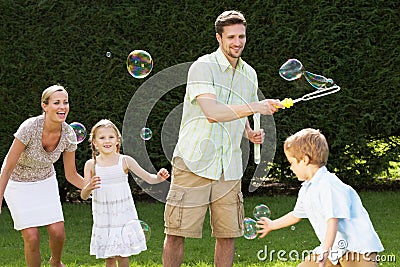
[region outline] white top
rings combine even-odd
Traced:
[[[379,252],[384,250],[379,238],[375,231],[367,211],[363,206],[360,198],[356,191],[350,186],[344,183],[335,175],[329,172],[326,167],[321,167],[310,181],[304,181],[299,192],[297,201],[293,213],[297,218],[308,218],[318,238],[322,244],[324,240],[327,228],[327,220],[331,218],[338,218],[338,231],[329,258],[332,263],[336,264],[339,258],[348,251],[364,254],[370,252]],[[318,254],[322,254],[321,245],[314,249],[314,253]]]
[[[257,75],[253,68],[240,58],[234,70],[220,48],[213,53],[201,57],[191,65],[189,70],[178,142],[175,148],[174,157],[181,157],[192,172],[200,176],[211,179],[218,180],[224,172],[224,180],[238,180],[243,176],[242,155],[240,145],[245,128],[246,118],[237,119],[229,122],[210,123],[205,116],[195,98],[202,94],[215,94],[219,104],[238,105],[258,101],[257,92],[258,88]]]

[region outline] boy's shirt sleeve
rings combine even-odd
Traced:
[[[293,211],[293,215],[298,218],[307,218],[307,216],[304,205],[304,194],[305,189],[304,184],[300,189],[298,195],[295,206]]]
[[[319,201],[321,204],[321,210],[323,217],[327,220],[331,218],[345,219],[349,219],[351,216],[351,195],[349,191],[349,187],[345,185],[340,181],[336,181],[339,179],[335,176],[334,177],[330,177],[329,182],[326,186],[322,187],[319,196]]]

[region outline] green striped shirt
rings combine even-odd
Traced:
[[[257,93],[258,87],[257,74],[253,68],[240,58],[235,71],[232,67],[220,48],[216,51],[203,56],[193,63],[189,69],[178,142],[175,148],[174,157],[181,157],[192,172],[200,176],[211,179],[218,180],[224,172],[224,180],[238,180],[243,176],[242,157],[240,146],[245,127],[246,118],[237,119],[229,122],[221,122],[209,123],[197,102],[196,97],[202,94],[215,94],[219,104],[238,105],[258,101]]]

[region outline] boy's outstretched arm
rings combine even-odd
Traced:
[[[322,245],[322,253],[323,254],[319,255],[318,261],[318,265],[321,267],[325,266],[327,258],[335,240],[338,229],[338,219],[336,218],[331,218],[327,220],[327,228],[325,237],[324,241]]]
[[[269,218],[263,217],[257,222],[257,226],[260,230],[256,231],[260,234],[259,238],[262,238],[266,236],[270,231],[280,229],[297,223],[301,221],[301,218],[298,218],[293,215],[293,212],[289,212],[289,213],[279,218],[274,220],[270,220]]]

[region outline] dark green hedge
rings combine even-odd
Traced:
[[[21,1],[1,0],[0,5],[0,117],[0,159],[3,160],[12,141],[12,135],[23,120],[40,113],[40,95],[43,89],[52,84],[58,83],[66,86],[70,94],[71,110],[68,121],[79,121],[89,128],[101,118],[109,118],[121,128],[128,103],[135,91],[145,81],[133,79],[126,70],[125,59],[134,48],[149,51],[154,60],[153,74],[179,63],[189,62],[217,48],[213,24],[216,17],[225,9],[237,9],[244,13],[248,22],[248,40],[243,58],[257,70],[261,89],[266,97],[282,99],[286,97],[296,98],[312,90],[305,82],[287,82],[278,76],[278,68],[289,58],[298,58],[309,71],[333,78],[343,89],[338,93],[318,100],[300,103],[288,110],[282,110],[275,115],[277,134],[277,151],[270,177],[276,180],[288,183],[292,181],[282,149],[282,143],[287,136],[304,127],[320,128],[327,137],[331,151],[329,167],[337,172],[343,180],[353,185],[369,183],[384,171],[388,170],[390,161],[399,161],[399,95],[398,91],[400,72],[400,17],[398,1],[369,0],[341,1],[241,1],[234,4],[230,1],[107,1]],[[156,106],[149,127],[159,127],[170,110],[180,103],[184,93],[182,88],[165,97],[162,104]],[[149,152],[157,167],[169,165],[161,149],[159,136],[154,136]],[[82,172],[84,163],[90,156],[89,145],[80,144],[77,154],[78,169]],[[378,153],[373,142],[384,142],[385,153]],[[250,178],[255,168],[251,165],[246,173],[246,181]],[[105,57],[108,51],[112,53],[111,58]]]

